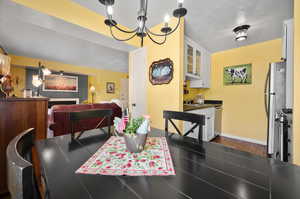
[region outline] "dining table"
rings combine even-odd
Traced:
[[[129,176],[125,175],[111,176],[96,174],[96,175],[76,173],[76,170],[88,160],[109,138],[108,134],[101,132],[98,128],[84,133],[79,139],[72,139],[70,134],[36,141],[35,144],[40,162],[41,172],[45,181],[48,198],[53,199],[176,199],[225,199],[229,198],[252,199],[300,199],[300,167],[295,165],[233,149],[217,143],[203,142],[199,142],[193,138],[180,136],[175,134],[166,138],[172,159],[176,175],[164,176]],[[163,130],[152,128],[148,136],[161,137],[166,135]]]

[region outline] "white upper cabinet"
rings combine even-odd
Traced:
[[[191,84],[190,83],[191,88],[209,88],[210,84],[210,53],[205,49],[187,37],[185,37],[185,78],[190,80]]]

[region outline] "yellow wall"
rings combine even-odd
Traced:
[[[194,98],[195,98],[197,94],[201,94],[204,93],[205,89],[206,90],[208,89],[194,88],[190,88],[190,80],[187,80],[186,82],[186,86],[185,90],[188,90],[188,94],[184,94],[183,99],[184,100],[194,100]]]
[[[95,102],[104,101],[110,101],[110,100],[115,98],[120,99],[120,93],[121,79],[128,78],[128,74],[126,73],[116,72],[105,70],[101,70],[96,73],[96,76],[89,76],[88,80],[89,84],[89,88],[92,84],[96,89]],[[110,93],[106,93],[106,83],[108,82],[114,82],[115,84],[115,92],[114,94]],[[90,92],[89,93],[89,102],[91,102],[92,96]]]
[[[12,0],[15,2],[22,5],[33,9],[38,11],[61,19],[74,24],[78,25],[82,27],[99,33],[107,36],[111,37],[110,31],[108,27],[104,23],[105,17],[98,14],[76,3],[71,0]],[[128,41],[127,43],[134,46],[139,46],[138,38],[136,38]],[[126,34],[124,34],[119,31],[115,31],[116,36],[122,38],[126,38],[129,36]],[[127,29],[125,26],[119,25],[122,28]],[[99,2],[99,10],[101,5]]]
[[[19,90],[25,88],[25,68],[19,67],[15,67],[18,66],[26,66],[37,67],[39,61],[44,65],[51,70],[59,71],[62,70],[66,72],[84,74],[89,76],[88,81],[89,86],[95,86],[96,90],[95,102],[104,101],[108,101],[114,98],[120,98],[120,88],[121,82],[119,81],[123,78],[128,78],[128,73],[116,72],[102,69],[98,69],[89,67],[66,64],[61,63],[52,61],[43,60],[32,58],[24,57],[20,56],[10,55],[12,59],[12,65],[17,65],[12,68],[11,73],[13,77],[19,76],[22,81],[20,83],[16,92],[16,96],[22,96],[22,94]],[[116,89],[114,94],[110,94],[106,93],[106,82],[115,82]],[[91,103],[91,95],[89,92],[89,100]]]
[[[168,40],[166,44],[162,46],[158,46],[147,39],[145,41],[145,45],[148,49],[148,67],[154,61],[166,58],[170,58],[173,60],[175,69],[174,78],[169,85],[157,86],[152,86],[148,83],[148,107],[149,113],[152,117],[152,126],[162,128],[163,126],[162,111],[167,109],[172,110],[182,110],[183,92],[183,50],[184,28],[182,23],[177,31],[167,38]],[[61,19],[99,33],[110,37],[109,29],[103,24],[104,17],[69,0],[26,0],[12,0],[15,2],[44,13]],[[139,46],[140,42],[138,38],[133,39],[135,40],[130,40],[128,43],[134,46]],[[153,31],[160,32],[161,24],[152,28]],[[125,38],[123,34],[118,33],[117,36]],[[174,19],[170,23],[174,28]],[[92,81],[100,81],[98,77]],[[84,72],[84,69],[79,71]]]
[[[18,97],[23,97],[23,89],[25,88],[26,80],[26,71],[24,67],[12,66],[11,67],[10,74],[11,74],[13,82],[14,87],[14,91],[9,95],[13,95],[13,94]]]
[[[264,86],[269,63],[280,61],[281,55],[281,39],[274,40],[243,47],[220,52],[213,54],[212,57],[211,88],[205,91],[205,99],[212,99],[223,100],[223,107],[222,132],[230,135],[253,139],[264,142],[266,142],[267,136],[267,121],[264,104]],[[223,68],[227,66],[245,64],[252,63],[252,85],[243,85],[223,86]]]
[[[147,79],[148,111],[151,117],[152,127],[164,129],[163,110],[167,110],[182,111],[183,109],[183,59],[184,23],[182,22],[179,27],[178,30],[168,37],[167,41],[164,45],[160,46],[154,43],[147,38],[145,41],[145,46],[147,49],[148,55],[147,62],[149,68],[152,62],[167,58],[169,58],[173,61],[174,65],[174,73],[173,80],[169,84],[159,85],[153,86]],[[162,25],[160,24],[151,29],[154,32],[160,32]],[[175,27],[177,20],[173,18],[170,23],[171,27]]]
[[[4,54],[4,52],[0,47],[0,53],[3,54]]]
[[[299,0],[295,0],[294,3],[294,26],[295,30],[294,35],[294,112],[293,119],[294,117],[293,126],[293,143],[294,153],[293,160],[294,158],[294,163],[300,165],[300,119],[299,121],[300,115],[300,63],[300,2]]]

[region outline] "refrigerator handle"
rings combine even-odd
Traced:
[[[269,113],[268,106],[268,101],[267,97],[269,96],[269,83],[270,73],[270,69],[269,67],[267,74],[267,76],[265,82],[264,95],[265,111],[268,119],[269,115],[269,114],[268,111]]]

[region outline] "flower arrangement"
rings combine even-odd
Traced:
[[[114,125],[117,137],[119,135],[124,137],[127,148],[130,152],[141,152],[144,148],[144,144],[145,146],[148,131],[150,131],[150,127],[149,116],[145,116],[136,118],[131,118],[131,120],[128,116],[124,116],[121,118],[116,117],[114,120]]]
[[[129,119],[128,116],[125,116],[121,118],[116,117],[114,120],[114,127],[118,134],[121,134],[134,135],[138,133],[139,134],[148,134],[146,133],[150,130],[149,125],[149,116],[148,116],[144,115],[146,116],[135,118]]]

